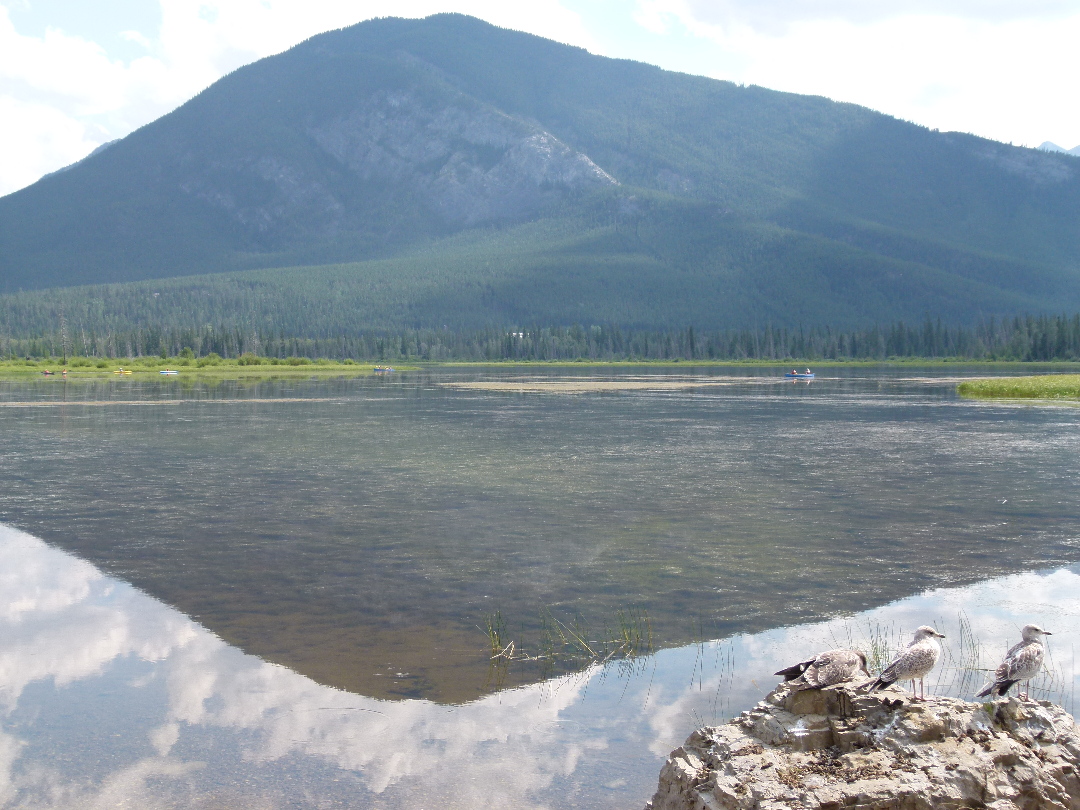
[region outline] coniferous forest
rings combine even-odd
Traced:
[[[994,361],[1080,361],[1080,316],[1030,316],[988,321],[972,327],[947,327],[939,321],[913,325],[902,323],[841,332],[821,327],[698,331],[691,327],[679,330],[638,330],[599,325],[558,328],[545,327],[510,331],[492,328],[463,332],[446,329],[411,329],[306,337],[232,327],[172,328],[149,327],[100,332],[82,329],[64,320],[57,330],[19,338],[0,335],[0,358],[126,358],[146,356],[203,358],[208,357],[287,360],[293,358],[345,360],[440,362],[455,361],[719,361],[956,359]]]

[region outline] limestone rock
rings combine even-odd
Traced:
[[[698,729],[681,747],[672,752],[661,772],[658,789],[646,810],[791,810],[797,808],[828,810],[933,810],[937,808],[990,808],[994,810],[1080,810],[1080,734],[1071,715],[1051,702],[1009,699],[978,704],[941,696],[917,703],[896,688],[869,695],[848,684],[817,690],[800,690],[783,683],[760,704],[723,726]]]

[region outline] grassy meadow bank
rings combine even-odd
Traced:
[[[384,364],[363,363],[348,359],[343,361],[289,357],[284,359],[256,357],[252,355],[226,359],[212,355],[204,358],[178,357],[96,358],[76,357],[67,359],[51,357],[31,359],[12,359],[0,360],[0,377],[48,376],[67,377],[115,377],[119,379],[134,376],[160,375],[160,371],[171,370],[184,375],[231,377],[339,375],[359,375],[370,374],[391,368]],[[393,370],[413,370],[418,367],[394,365]]]

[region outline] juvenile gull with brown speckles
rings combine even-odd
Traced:
[[[1036,625],[1030,624],[1022,629],[1022,641],[1011,648],[1002,662],[996,669],[994,682],[978,693],[977,697],[985,697],[995,693],[999,696],[1004,696],[1013,685],[1026,680],[1030,691],[1030,682],[1038,673],[1042,666],[1045,653],[1045,647],[1042,640],[1043,636],[1053,634]],[[1027,693],[1020,694],[1018,686],[1018,694],[1023,699],[1029,697]]]
[[[930,626],[921,626],[915,632],[913,641],[899,654],[870,686],[870,692],[892,684],[898,681],[911,680],[914,699],[925,700],[924,678],[935,666],[941,654],[941,647],[937,639],[946,637]],[[920,694],[915,696],[915,680],[919,680]]]
[[[848,649],[833,649],[821,653],[810,659],[774,673],[784,677],[785,681],[794,682],[798,685],[805,685],[810,688],[820,688],[846,682],[855,678],[860,672],[869,679],[866,656],[861,651]]]

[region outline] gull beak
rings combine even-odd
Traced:
[[[1051,635],[1054,634],[1050,631],[1043,631],[1043,634],[1046,635]]]
[[[939,638],[943,638],[947,637],[943,634],[939,632],[935,632],[935,636]]]

